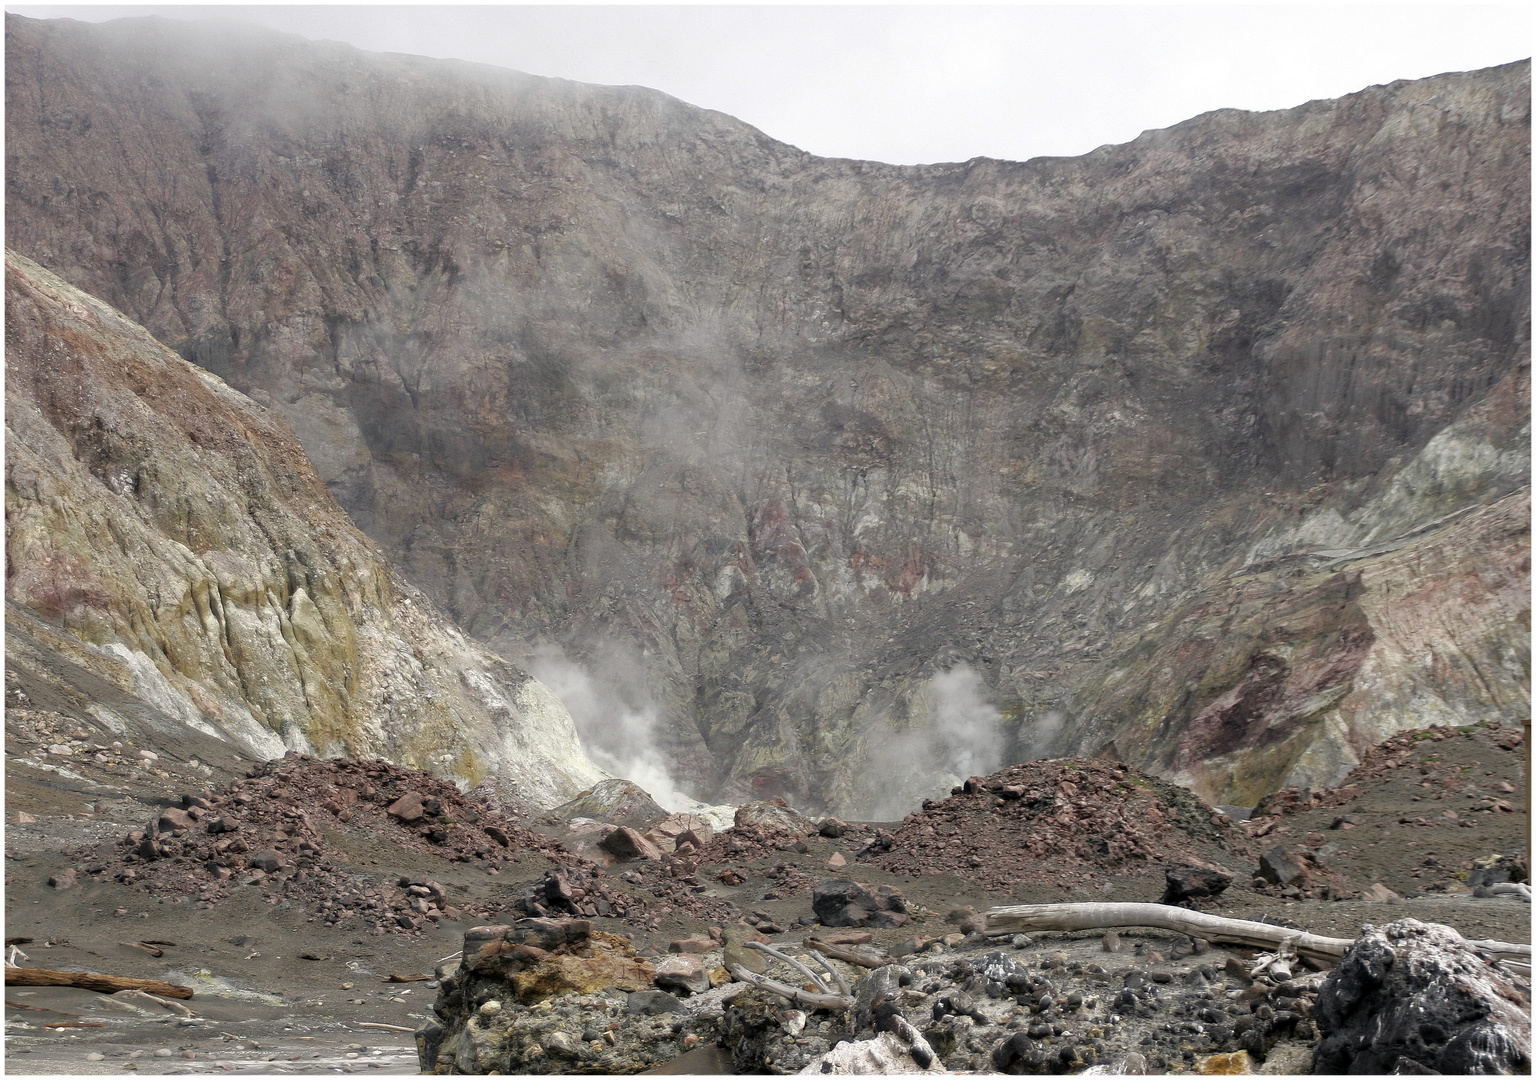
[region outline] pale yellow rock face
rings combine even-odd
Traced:
[[[6,532],[8,621],[40,649],[106,680],[170,720],[227,741],[247,754],[267,759],[287,751],[386,759],[472,784],[496,774],[530,802],[549,806],[606,777],[584,757],[569,714],[546,686],[464,638],[421,593],[398,577],[334,501],[287,425],[220,380],[176,356],[111,307],[75,289],[26,259],[6,252]]]

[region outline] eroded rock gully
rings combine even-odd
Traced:
[[[1210,801],[1251,803],[1283,783],[1335,783],[1367,745],[1411,725],[1528,719],[1529,65],[1385,85],[1275,113],[1219,111],[1078,158],[902,167],[812,157],[735,121],[642,89],[596,87],[254,32],[226,33],[148,18],[93,25],[7,17],[7,242],[75,284],[116,304],[167,344],[284,418],[343,508],[467,632],[514,659],[549,640],[597,667],[614,640],[634,643],[667,758],[695,795],[716,799],[775,796],[854,817],[883,812],[895,739],[910,782],[935,794],[971,772],[1042,753],[1111,753],[1192,786]],[[941,734],[954,720],[929,677],[961,662],[977,673],[1002,725],[983,763],[961,765]]]

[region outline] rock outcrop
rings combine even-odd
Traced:
[[[402,581],[336,504],[284,423],[206,371],[174,355],[124,316],[31,262],[6,253],[6,521],[8,666],[23,672],[33,691],[81,699],[88,714],[114,731],[142,730],[161,744],[191,735],[248,760],[281,756],[285,751],[384,758],[471,785],[494,775],[533,803],[556,803],[604,776],[584,758],[569,713],[542,684],[469,640],[440,616],[428,598]]]
[[[1527,63],[1383,86],[1277,113],[1216,112],[1078,158],[902,167],[813,157],[728,118],[637,88],[596,87],[286,37],[141,19],[96,25],[7,18],[8,242],[72,282],[114,302],[167,344],[283,416],[344,508],[467,631],[514,659],[548,636],[596,666],[616,639],[643,653],[665,758],[690,793],[708,799],[774,798],[858,817],[1038,753],[1111,752],[1225,802],[1250,801],[1285,782],[1335,782],[1369,742],[1424,722],[1528,717],[1528,535],[1529,83]],[[962,663],[979,676],[988,710],[958,709],[931,678]]]

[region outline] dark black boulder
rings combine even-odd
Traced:
[[[1319,991],[1315,1017],[1324,1037],[1316,1052],[1315,1071],[1320,1074],[1381,1074],[1410,1072],[1416,1066],[1444,1074],[1530,1073],[1530,1001],[1516,983],[1480,956],[1451,928],[1406,918],[1380,929],[1367,925]]]

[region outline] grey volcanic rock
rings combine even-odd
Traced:
[[[1316,1051],[1316,1072],[1337,1074],[1432,1072],[1447,1074],[1522,1074],[1531,1071],[1530,999],[1512,980],[1481,957],[1452,928],[1406,919],[1378,928],[1368,925],[1324,983],[1318,996],[1316,1017],[1324,1038]]]
[[[350,515],[474,635],[515,659],[552,637],[596,667],[619,640],[643,654],[661,749],[678,782],[705,799],[786,798],[848,816],[894,815],[970,774],[1039,753],[1109,753],[1194,786],[1209,800],[1248,805],[1282,783],[1335,782],[1364,746],[1411,725],[1528,715],[1528,538],[1529,162],[1529,65],[1402,82],[1274,113],[1216,112],[1077,158],[904,167],[812,157],[726,117],[642,89],[596,87],[242,30],[236,33],[139,18],[97,26],[7,18],[7,240],[69,280],[113,301],[165,342],[284,417]],[[968,705],[931,676],[961,663],[981,677]]]

